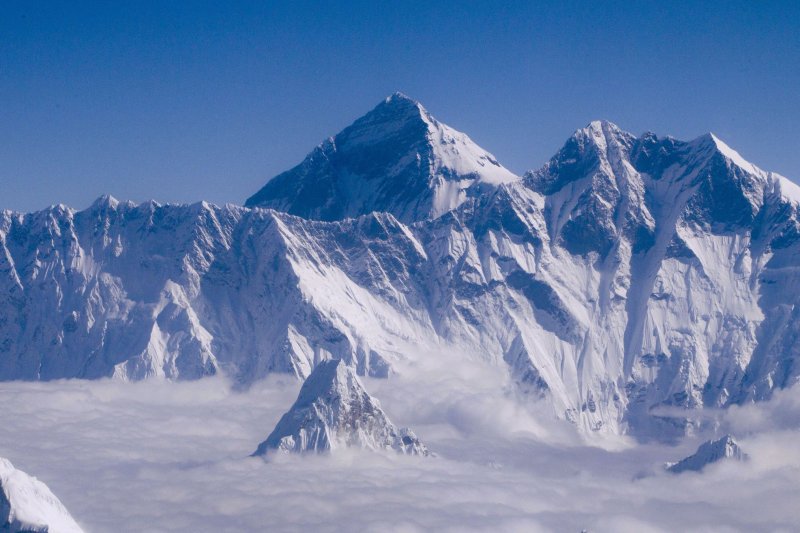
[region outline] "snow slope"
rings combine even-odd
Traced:
[[[411,455],[428,455],[428,450],[408,428],[398,429],[386,416],[377,400],[368,394],[353,370],[341,361],[333,359],[320,362],[305,381],[293,406],[285,413],[267,439],[260,444],[254,455],[263,455],[272,450],[300,453],[307,452],[329,452],[341,447],[357,447],[375,450],[388,449]]]
[[[32,533],[83,533],[81,529],[61,503],[44,483],[15,468],[7,459],[0,458],[0,531]]]
[[[339,358],[362,375],[387,376],[405,361],[447,352],[505,367],[521,389],[552,403],[555,413],[588,431],[629,432],[645,438],[670,439],[691,430],[694,410],[764,399],[799,380],[800,246],[797,187],[784,178],[751,165],[711,134],[688,142],[647,134],[636,137],[600,120],[577,131],[548,163],[518,180],[490,179],[440,212],[433,209],[434,188],[415,189],[424,203],[409,203],[372,185],[386,164],[378,155],[407,153],[409,141],[404,129],[421,120],[429,139],[428,116],[417,104],[396,95],[339,135],[378,170],[359,190],[359,208],[345,212],[309,210],[304,197],[281,196],[279,209],[334,221],[309,220],[270,209],[196,204],[191,206],[121,203],[107,196],[82,212],[58,206],[32,214],[4,212],[0,217],[0,317],[0,379],[55,379],[65,377],[139,379],[152,376],[189,380],[223,371],[245,385],[272,372],[289,372],[305,379],[320,361]],[[328,170],[308,166],[288,179],[299,189],[330,178]],[[455,145],[470,169],[476,161],[458,141]],[[350,205],[334,191],[331,205]],[[370,208],[387,210],[346,219]]]

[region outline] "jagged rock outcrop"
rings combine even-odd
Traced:
[[[398,429],[386,416],[377,400],[368,394],[352,369],[339,360],[328,360],[319,363],[304,383],[294,405],[285,413],[267,439],[260,444],[254,455],[263,455],[272,450],[297,453],[314,452],[328,452],[344,447],[353,447],[377,450],[392,450],[410,455],[429,455],[428,450],[408,428]]]
[[[701,472],[706,466],[724,460],[729,460],[744,461],[748,459],[748,455],[744,453],[732,436],[727,435],[719,439],[707,441],[700,445],[697,452],[675,463],[668,463],[665,468],[670,472],[677,474],[687,471]]]
[[[44,483],[15,468],[7,459],[0,458],[0,531],[12,533],[82,533],[82,530],[62,504]]]

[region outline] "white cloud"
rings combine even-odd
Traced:
[[[479,364],[441,367],[433,357],[389,381],[369,380],[365,382],[397,423],[411,426],[439,457],[426,459],[352,451],[329,457],[275,457],[270,462],[248,457],[293,400],[300,385],[289,378],[272,378],[243,393],[233,392],[224,380],[215,378],[191,383],[52,382],[0,384],[0,454],[47,483],[87,531],[218,531],[222,530],[505,531],[717,531],[790,529],[796,527],[800,480],[800,389],[782,392],[772,403],[736,408],[721,415],[721,429],[734,428],[752,462],[715,465],[702,474],[667,475],[657,470],[662,461],[678,459],[694,450],[696,439],[676,448],[654,445],[635,445],[624,439],[595,446],[581,442],[568,425],[553,420],[534,404],[523,407],[508,391],[503,374]],[[655,475],[632,481],[642,470],[653,470]]]

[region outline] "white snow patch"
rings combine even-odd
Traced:
[[[710,138],[721,153],[735,164],[751,174],[758,175],[763,174],[763,171],[742,157],[737,151],[733,149],[712,133],[708,133]]]
[[[777,185],[782,197],[800,206],[800,185],[799,185],[785,177],[776,173],[770,173],[771,177]]]
[[[0,523],[0,531],[5,531],[4,526],[11,527],[11,531],[23,530],[40,531],[50,533],[82,533],[82,530],[59,500],[44,483],[20,470],[16,469],[9,460],[0,457],[0,512],[4,506],[4,500],[10,508],[6,524]],[[5,517],[0,516],[0,521]]]

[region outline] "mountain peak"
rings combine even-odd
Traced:
[[[719,153],[732,163],[751,174],[760,175],[762,171],[743,157],[735,150],[713,133],[709,132],[697,138],[693,142],[700,146],[706,146]]]
[[[277,176],[245,202],[247,207],[268,207],[306,218],[325,220],[352,218],[375,211],[389,212],[405,223],[436,218],[457,207],[471,196],[481,194],[484,186],[493,187],[520,179],[497,162],[494,156],[478,146],[466,135],[439,122],[416,101],[400,93],[395,93],[382,101],[373,109],[309,154],[299,165]]]
[[[421,120],[426,115],[430,118],[426,110],[419,102],[400,92],[395,92],[380,102],[370,111],[356,121],[356,124],[362,121],[366,121],[377,116],[382,119],[403,118],[416,118]]]
[[[731,435],[726,435],[719,439],[707,441],[700,445],[696,452],[676,463],[667,465],[667,470],[673,473],[679,473],[687,471],[700,471],[710,464],[724,460],[730,460],[745,461],[750,457],[743,452],[739,445]]]
[[[613,123],[607,120],[594,120],[574,133],[572,137],[581,137],[596,145],[600,145],[604,148],[610,145],[614,145],[621,144],[630,145],[635,138],[635,136],[623,130]]]
[[[622,131],[616,124],[610,121],[603,119],[598,119],[590,122],[584,129],[598,132],[613,131],[618,132]]]
[[[416,105],[420,104],[415,100],[400,91],[397,91],[385,98],[384,103],[389,104],[406,103],[410,103]]]
[[[556,155],[541,168],[526,173],[527,183],[536,191],[545,195],[553,194],[568,184],[591,175],[596,170],[602,170],[610,176],[614,173],[613,168],[618,161],[628,159],[636,138],[631,134],[622,130],[615,124],[606,120],[594,120],[584,127],[574,131]]]
[[[341,447],[357,447],[371,449],[391,449],[408,455],[429,455],[427,449],[409,429],[395,427],[383,411],[379,402],[368,394],[353,370],[339,358],[320,362],[304,383],[293,406],[280,420],[267,439],[260,444],[254,455],[264,455],[270,450],[299,453],[312,452],[329,452]]]
[[[109,194],[103,194],[94,201],[91,206],[93,208],[108,208],[113,209],[117,208],[120,202],[116,198]]]

